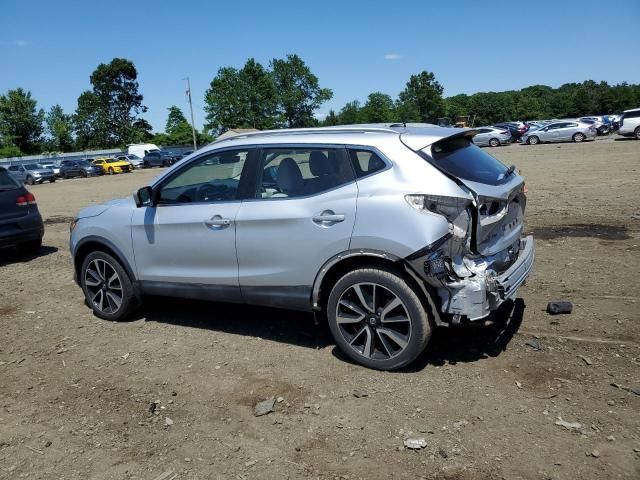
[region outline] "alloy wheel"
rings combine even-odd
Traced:
[[[336,321],[340,332],[344,339],[351,348],[364,357],[375,360],[386,360],[397,356],[407,348],[411,335],[411,321],[407,308],[398,296],[386,287],[375,283],[357,283],[346,289],[341,296],[336,306]]]
[[[123,299],[123,293],[122,282],[115,268],[106,261],[102,259],[95,259],[87,265],[85,272],[84,280],[87,292],[91,302],[96,309],[103,313],[114,314],[121,308]]]
[[[574,136],[574,141],[580,143],[578,142],[582,142],[585,138],[585,136],[581,133],[576,133]]]
[[[535,145],[539,143],[539,140],[537,136],[530,136],[528,140],[531,145]]]

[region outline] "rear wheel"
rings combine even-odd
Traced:
[[[531,145],[536,145],[539,143],[539,139],[537,136],[533,135],[534,136],[530,136],[527,140],[527,143]]]
[[[497,147],[501,144],[500,143],[499,139],[495,138],[491,138],[493,139],[490,139],[489,144],[492,147]]]
[[[92,308],[95,315],[106,320],[121,320],[130,315],[136,306],[136,300],[130,278],[117,260],[107,253],[96,251],[88,255],[83,262],[80,274],[81,285],[88,305]]]
[[[585,140],[586,138],[587,137],[583,134],[579,132],[577,133],[575,133],[572,138],[574,142],[579,143]]]
[[[42,239],[38,239],[36,240],[32,240],[24,243],[21,247],[22,251],[26,252],[27,253],[37,253],[40,249],[42,245]]]
[[[53,183],[57,180],[54,178],[49,180],[50,183]]]
[[[400,368],[414,361],[425,349],[431,334],[431,327],[426,309],[417,294],[402,277],[389,270],[377,268],[365,268],[355,270],[343,276],[335,285],[330,294],[327,306],[327,315],[330,329],[337,344],[345,354],[358,363],[370,368],[388,370]]]

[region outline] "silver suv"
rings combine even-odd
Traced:
[[[253,132],[215,142],[183,159],[131,197],[84,209],[72,222],[70,244],[76,278],[96,316],[117,321],[132,313],[145,294],[245,303],[324,313],[337,345],[356,362],[376,369],[395,369],[411,363],[425,348],[434,327],[481,319],[513,297],[532,269],[534,258],[533,237],[522,238],[526,188],[522,177],[471,143],[475,130],[377,125]]]

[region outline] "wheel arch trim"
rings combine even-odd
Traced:
[[[89,243],[93,243],[101,245],[112,252],[125,270],[127,274],[130,278],[131,282],[135,284],[137,279],[131,266],[126,257],[118,247],[111,241],[102,237],[90,235],[89,236],[83,237],[75,246],[72,252],[72,256],[74,265],[74,272],[77,276],[81,267],[77,261],[77,255],[84,245]]]

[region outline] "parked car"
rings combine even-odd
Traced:
[[[100,168],[103,174],[107,174],[112,175],[118,173],[128,173],[132,171],[133,167],[128,160],[120,160],[116,158],[110,157],[101,157],[103,158],[98,158],[93,161],[92,164]]]
[[[583,123],[576,121],[558,121],[534,130],[530,130],[522,136],[520,140],[522,144],[535,145],[539,143],[552,142],[567,142],[572,141],[578,143],[587,140],[595,140],[597,133],[594,124]]]
[[[640,141],[640,107],[635,109],[627,110],[621,115],[619,122],[619,128],[617,132],[619,135],[627,137],[634,137]]]
[[[522,136],[528,129],[527,125],[521,122],[507,122],[503,123],[492,125],[497,128],[506,129],[510,132],[512,137],[512,141],[515,142],[519,140]]]
[[[413,361],[425,348],[434,327],[482,319],[515,295],[534,265],[533,237],[523,238],[523,218],[526,202],[524,179],[511,167],[506,166],[472,143],[473,130],[434,128],[343,126],[336,127],[255,132],[214,142],[129,197],[86,208],[75,217],[70,226],[70,247],[75,277],[96,317],[112,320],[124,319],[133,312],[144,294],[151,294],[253,304],[323,313],[338,346],[354,361],[376,369],[396,369]]]
[[[28,192],[22,183],[16,180],[4,167],[0,167],[0,247],[20,247],[28,251],[37,251],[41,246],[44,233],[44,225],[38,209],[35,197],[32,193]]]
[[[51,162],[42,162],[41,164],[43,168],[49,169],[53,171],[54,175],[58,178],[60,173],[60,168],[58,164]]]
[[[144,143],[140,144],[131,144],[127,146],[127,154],[131,155],[135,155],[138,157],[143,158],[148,153],[152,151],[157,151],[161,150],[154,144],[148,143]]]
[[[60,174],[61,178],[85,177],[102,175],[102,169],[99,167],[94,165],[87,160],[62,160],[60,167]]]
[[[32,164],[13,165],[8,168],[9,173],[17,180],[23,183],[30,185],[37,184],[35,183],[41,184],[46,181],[53,183],[56,179],[56,176],[52,170],[44,167],[37,163],[30,163]]]
[[[480,127],[475,129],[477,133],[473,138],[473,143],[479,146],[486,146],[497,147],[501,145],[509,144],[511,141],[511,134],[509,130],[493,127]]]
[[[607,116],[589,116],[576,119],[583,123],[593,123],[596,129],[598,135],[607,135],[611,130],[611,124]]]
[[[161,166],[166,167],[176,163],[173,157],[165,153],[166,152],[156,151],[152,151],[145,155],[143,159],[143,168],[151,168],[155,166]]]
[[[115,158],[121,161],[125,161],[129,162],[134,169],[137,168],[141,168],[143,165],[143,159],[140,157],[134,154],[124,154],[122,155],[117,155]]]

